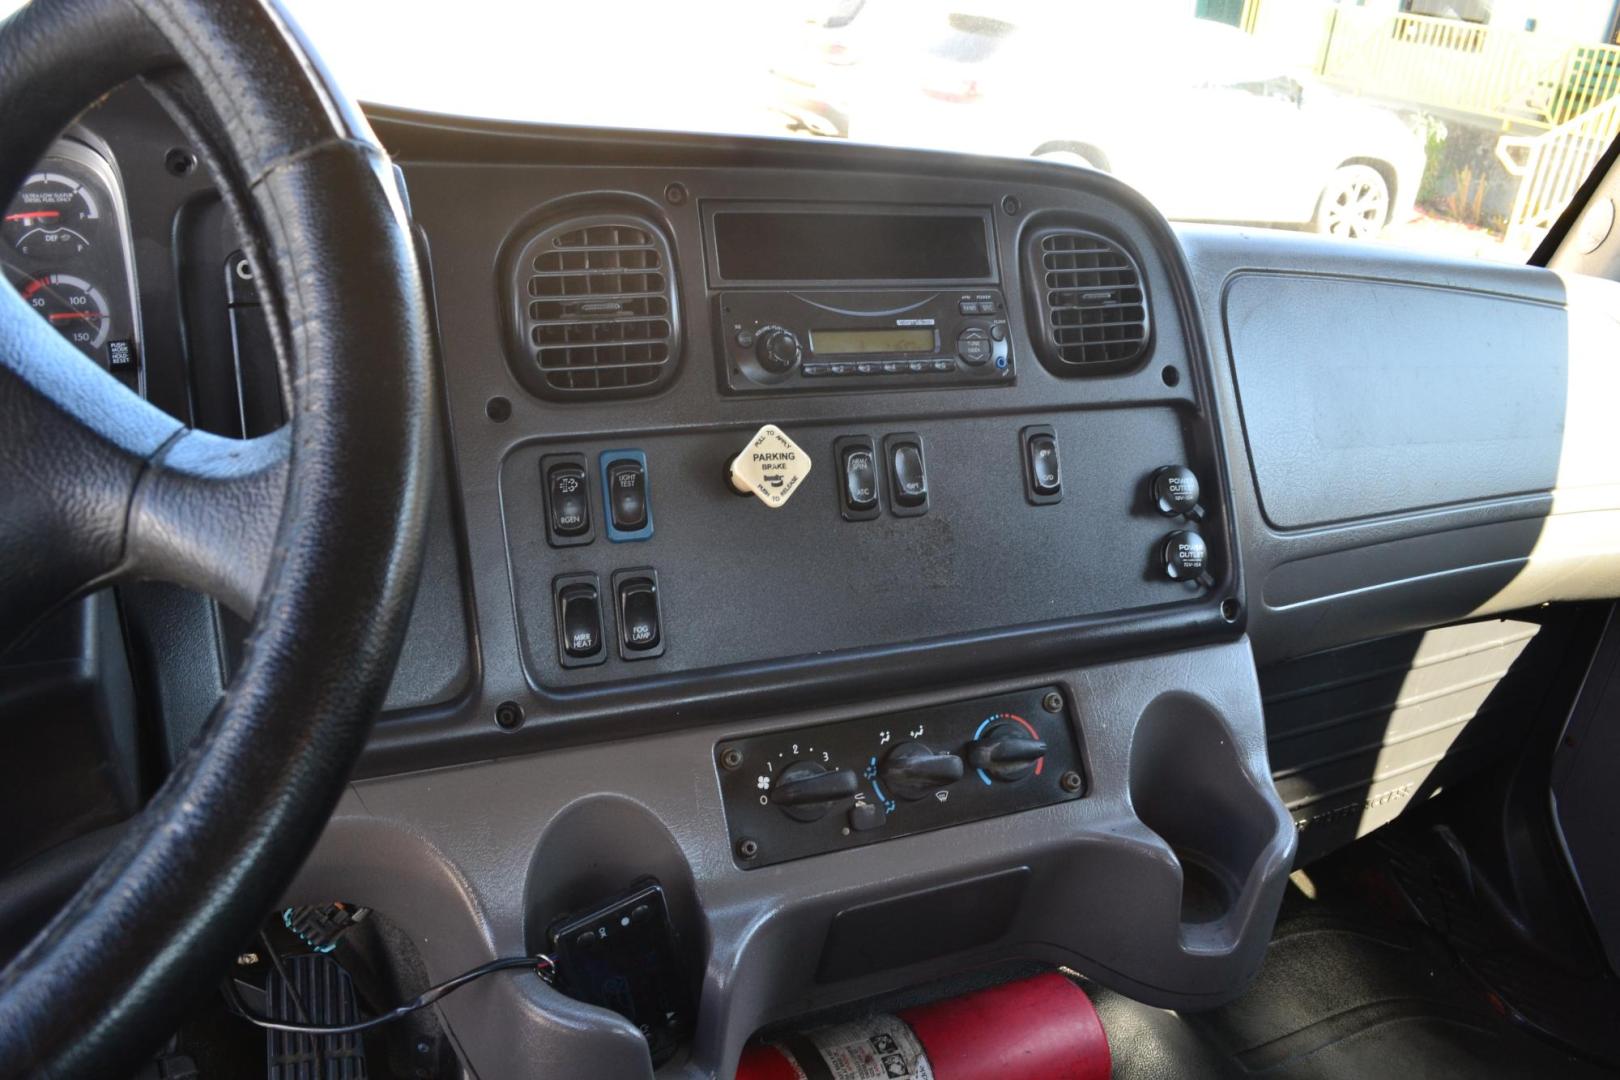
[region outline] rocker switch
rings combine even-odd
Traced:
[[[921,438],[916,433],[904,433],[886,436],[883,442],[889,482],[891,509],[897,516],[910,516],[925,513],[929,503],[929,492],[926,465]]]
[[[621,532],[629,533],[645,529],[648,520],[646,496],[646,467],[641,461],[625,459],[613,462],[607,469],[607,495],[614,528]]]
[[[1034,493],[1045,496],[1057,495],[1061,490],[1061,473],[1057,445],[1054,436],[1047,434],[1039,434],[1029,438],[1028,445],[1030,482]]]
[[[872,451],[866,448],[849,448],[844,453],[845,505],[851,511],[861,512],[873,510],[877,505],[878,500],[876,463]]]
[[[590,529],[589,503],[584,466],[576,464],[560,464],[551,468],[548,478],[548,499],[553,533],[561,537],[576,537],[584,534]]]
[[[661,608],[656,573],[650,569],[617,572],[612,579],[617,608],[620,656],[628,661],[661,655],[664,648]]]
[[[601,613],[597,589],[594,585],[578,584],[565,587],[560,594],[562,621],[563,649],[570,658],[583,659],[595,656],[601,650]]]

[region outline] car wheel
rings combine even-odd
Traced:
[[[1378,235],[1388,220],[1390,211],[1390,194],[1387,182],[1375,168],[1361,164],[1339,166],[1330,177],[1321,194],[1313,224],[1319,234],[1358,240],[1372,239]]]
[[[1103,166],[1083,153],[1071,150],[1052,150],[1038,153],[1032,156],[1039,160],[1055,162],[1100,171],[1107,171]]]

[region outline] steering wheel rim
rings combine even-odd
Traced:
[[[83,591],[132,578],[162,578],[204,590],[253,621],[242,664],[198,740],[90,881],[0,974],[0,1076],[105,1076],[131,1069],[173,1032],[195,998],[213,986],[312,848],[363,746],[396,664],[422,555],[435,410],[427,294],[390,163],[356,108],[339,94],[273,0],[37,0],[0,25],[0,191],[8,202],[25,172],[78,113],[128,78],[145,78],[213,155],[227,203],[256,264],[293,409],[287,429],[250,442],[209,437],[157,411],[79,355],[7,288],[0,289],[0,504],[16,509],[0,525],[0,609],[22,626]]]

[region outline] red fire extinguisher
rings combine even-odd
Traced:
[[[1059,973],[1045,974],[900,1012],[790,1035],[746,1048],[739,1063],[736,1080],[1109,1080],[1112,1059],[1098,1014],[1084,991]]]

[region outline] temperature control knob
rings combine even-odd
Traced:
[[[790,817],[800,822],[813,822],[823,817],[838,803],[855,795],[859,789],[859,779],[851,769],[831,769],[816,761],[799,761],[787,767],[777,779],[770,792],[769,800]]]
[[[761,367],[771,374],[786,374],[795,368],[802,360],[802,347],[796,335],[791,331],[782,327],[773,326],[760,329],[755,338],[755,355]]]
[[[1030,737],[1029,732],[1017,724],[1002,722],[993,725],[968,745],[967,756],[969,764],[998,782],[1015,782],[1030,774],[1047,752],[1047,745],[1044,741]]]
[[[885,757],[879,769],[881,781],[885,788],[900,797],[909,800],[921,799],[961,779],[965,772],[963,760],[954,753],[935,751],[921,742],[908,741],[895,746]]]

